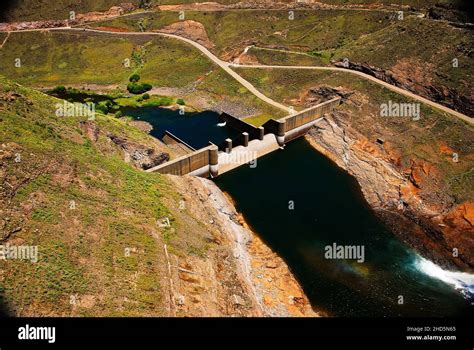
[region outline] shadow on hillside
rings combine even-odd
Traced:
[[[0,22],[6,22],[7,20],[7,13],[12,9],[16,7],[18,3],[18,0],[2,0],[2,2],[0,8]]]
[[[11,313],[9,312],[7,304],[1,294],[0,295],[0,318],[2,318],[11,317]]]

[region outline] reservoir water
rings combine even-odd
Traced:
[[[118,107],[118,109],[113,109],[109,112],[114,114],[117,110],[121,111],[123,116],[128,116],[138,120],[145,121],[151,124],[153,128],[150,134],[155,137],[161,140],[167,130],[177,136],[191,146],[196,149],[206,146],[211,142],[217,145],[221,143],[227,138],[234,138],[238,133],[234,130],[225,126],[223,127],[218,125],[220,122],[218,113],[212,111],[192,112],[187,112],[181,115],[179,110],[162,107],[153,106],[133,107]],[[97,105],[102,102],[109,101],[110,104],[115,104],[111,96],[66,89],[64,92],[47,91],[50,95],[64,99],[71,102],[88,103],[94,103]]]
[[[210,111],[191,113],[187,113],[180,115],[178,110],[173,110],[164,108],[150,107],[142,107],[138,108],[126,107],[121,109],[124,115],[130,116],[143,121],[149,122],[153,127],[151,134],[160,139],[162,138],[166,129],[196,149],[201,148],[208,145],[210,141],[215,144],[219,144],[227,138],[233,138],[238,134],[229,127],[221,127],[217,125],[220,122],[218,113]]]
[[[471,303],[474,286],[474,276],[443,270],[429,261],[424,259],[396,238],[375,215],[364,199],[356,180],[340,169],[310,146],[306,139],[302,138],[287,144],[284,150],[277,151],[258,159],[257,167],[244,166],[219,176],[215,181],[220,188],[231,195],[238,209],[255,232],[276,252],[284,259],[300,283],[315,309],[324,311],[330,316],[474,316],[474,307]],[[337,245],[364,246],[364,263],[354,260],[325,259],[326,246]]]

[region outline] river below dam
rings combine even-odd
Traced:
[[[256,167],[243,166],[220,176],[215,180],[216,184],[233,198],[237,207],[253,230],[280,256],[284,259],[303,288],[313,307],[333,316],[474,316],[471,293],[474,289],[474,275],[457,272],[446,271],[422,257],[395,237],[377,217],[363,197],[357,181],[315,150],[303,137],[286,145],[285,149],[277,151],[259,159]],[[326,247],[334,244],[364,247],[364,262],[358,262],[354,259],[326,259]]]

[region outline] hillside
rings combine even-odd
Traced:
[[[95,11],[107,11],[113,6],[119,6],[125,3],[133,5],[134,8],[153,8],[162,5],[189,4],[208,2],[204,0],[150,0],[146,1],[142,0],[100,0],[96,1],[88,0],[83,0],[79,2],[72,0],[63,0],[51,2],[45,7],[45,0],[6,0],[2,13],[0,11],[0,21],[10,22],[19,21],[31,21],[49,19],[68,19],[70,11],[75,11],[77,14]],[[419,10],[423,10],[437,6],[444,13],[446,8],[451,10],[449,12],[462,10],[461,17],[469,10],[473,10],[471,5],[461,0],[320,0],[318,1],[308,1],[307,4],[320,4],[332,6],[359,7],[363,7],[370,8],[384,6],[403,6]],[[242,7],[251,7],[255,8],[262,7],[268,8],[291,4],[297,4],[297,1],[291,0],[272,1],[260,0],[215,0],[214,3]],[[455,14],[459,17],[459,13]]]
[[[257,315],[268,312],[259,306],[250,279],[243,272],[244,261],[229,259],[236,247],[236,233],[250,235],[235,218],[237,213],[212,182],[184,177],[178,185],[172,177],[142,172],[136,154],[159,154],[170,151],[160,142],[144,133],[125,120],[97,114],[94,121],[81,117],[59,117],[55,115],[56,104],[62,101],[0,78],[0,171],[1,244],[38,246],[38,262],[10,260],[0,266],[1,281],[0,292],[3,311],[11,315],[34,316],[88,316]],[[293,285],[293,295],[299,288],[283,262],[279,261],[280,275],[285,276],[287,285]],[[221,207],[210,206],[206,199],[215,191]],[[157,225],[165,218],[169,218],[170,226]],[[297,308],[285,313],[302,313]],[[215,277],[201,279],[202,274]],[[238,250],[246,251],[245,244]]]
[[[243,116],[256,115],[264,113],[281,117],[281,112],[261,101],[196,50],[178,40],[148,36],[126,36],[122,37],[99,33],[76,33],[56,32],[12,32],[0,53],[0,71],[7,77],[23,84],[41,89],[51,89],[59,85],[97,91],[126,93],[126,85],[131,74],[138,73],[143,80],[159,88],[150,92],[154,94],[161,94],[184,98],[188,104],[198,109],[207,109],[226,110],[233,114]],[[15,67],[16,57],[21,59],[21,67]],[[129,62],[128,66],[123,65],[125,60]]]
[[[184,36],[197,35],[208,37],[211,43],[210,49],[223,60],[239,62],[245,64],[341,66],[341,62],[347,58],[349,64],[348,68],[363,71],[468,115],[473,115],[474,92],[469,83],[474,78],[472,50],[473,43],[472,28],[462,28],[448,22],[419,17],[407,11],[402,20],[395,18],[394,12],[378,11],[331,10],[321,11],[299,10],[294,12],[294,18],[290,21],[288,11],[282,10],[269,11],[245,10],[245,17],[242,11],[207,12],[203,11],[186,11],[185,23],[194,23],[189,29],[180,29],[177,12],[168,11],[114,19],[95,23],[97,27],[107,27],[119,30],[139,31],[143,28],[148,31],[160,30]]]

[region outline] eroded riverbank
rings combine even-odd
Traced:
[[[181,177],[168,176],[183,197],[183,201],[186,213],[200,222],[213,237],[210,248],[204,257],[195,256],[179,257],[181,270],[173,274],[172,279],[175,290],[174,294],[182,295],[183,303],[177,306],[177,315],[196,316],[278,316],[282,317],[293,316],[318,316],[311,306],[302,289],[283,260],[279,257],[253,233],[235,208],[231,200],[210,180],[188,176]]]

